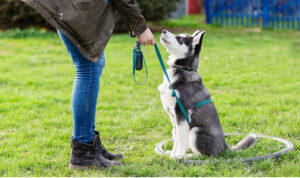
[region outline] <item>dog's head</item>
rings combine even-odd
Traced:
[[[161,36],[160,40],[167,50],[171,55],[169,62],[168,60],[168,65],[173,66],[175,65],[185,67],[183,68],[189,69],[195,71],[197,71],[199,60],[199,56],[201,49],[203,38],[205,31],[199,31],[201,30],[196,31],[193,35],[183,34],[176,35],[166,30],[163,30]]]

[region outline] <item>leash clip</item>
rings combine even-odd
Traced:
[[[176,97],[176,93],[173,89],[172,96],[172,97]]]

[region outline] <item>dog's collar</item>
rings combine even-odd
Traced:
[[[182,66],[176,65],[171,65],[170,68],[180,68],[187,71],[194,71],[190,68],[187,68]]]

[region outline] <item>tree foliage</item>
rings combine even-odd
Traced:
[[[0,0],[0,29],[6,29],[16,27],[24,28],[32,26],[51,28],[49,24],[35,11],[28,6],[20,0]],[[179,0],[137,0],[142,11],[146,19],[151,21],[155,21],[163,19],[168,16],[169,12],[170,12],[176,9],[175,2]],[[125,30],[124,23],[120,22],[119,16],[117,16],[117,31],[121,31]]]
[[[25,28],[29,26],[34,26],[50,28],[50,26],[38,13],[21,1],[19,0],[0,0],[0,29],[6,29],[16,27]]]

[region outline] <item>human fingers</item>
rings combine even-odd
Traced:
[[[148,45],[146,46],[150,45],[154,45],[154,37],[150,35],[149,35],[145,43],[145,45]]]
[[[154,45],[155,43],[155,41],[154,36],[151,41],[151,45]]]

